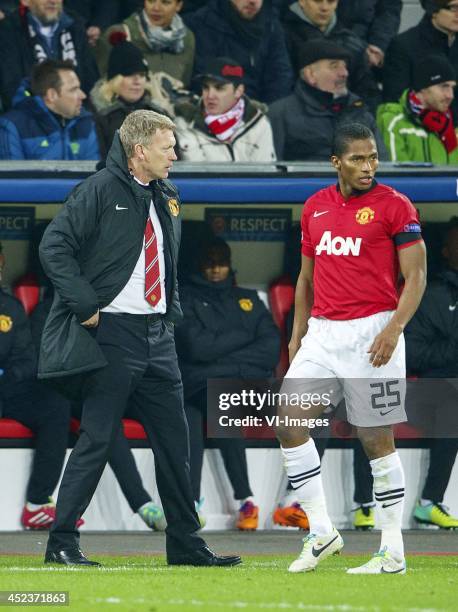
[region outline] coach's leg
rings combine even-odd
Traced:
[[[357,427],[358,436],[370,462],[374,483],[374,492],[377,509],[381,525],[381,550],[385,549],[392,555],[395,560],[400,562],[404,560],[404,549],[401,528],[404,503],[405,485],[404,471],[398,454],[395,448],[393,432],[391,425],[375,427]]]

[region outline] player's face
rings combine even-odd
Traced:
[[[146,146],[141,146],[141,150],[139,153],[141,165],[141,169],[146,177],[150,180],[157,179],[163,179],[167,178],[175,160],[177,159],[174,148],[176,141],[172,130],[168,129],[156,130],[152,137],[150,145]]]
[[[362,191],[369,189],[371,187],[378,165],[378,156],[376,144],[373,139],[365,139],[363,140],[354,140],[349,143],[346,150],[340,157],[332,156],[331,161],[333,165],[337,170],[339,174],[339,180],[343,193],[350,193],[355,190]]]
[[[230,271],[230,267],[226,264],[210,263],[203,266],[202,272],[205,279],[210,282],[221,282],[227,279],[229,275]]]
[[[425,106],[430,109],[443,113],[447,111],[451,104],[454,98],[454,89],[456,86],[456,81],[445,81],[447,82],[440,83],[424,89],[419,92],[419,96]]]

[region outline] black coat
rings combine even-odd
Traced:
[[[181,295],[184,318],[183,323],[177,327],[175,333],[177,348],[183,380],[185,396],[189,397],[206,387],[208,378],[264,378],[271,375],[278,362],[280,347],[279,332],[270,314],[255,291],[234,286],[232,277],[220,283],[209,282],[200,276],[195,275],[190,278],[190,283],[182,288]]]
[[[350,54],[350,59],[348,64],[349,78],[349,89],[366,101],[374,101],[373,105],[376,106],[379,96],[379,90],[371,71],[365,52],[367,43],[337,21],[335,25],[329,32],[325,33],[293,12],[290,7],[284,18],[284,26],[288,48],[296,76],[302,68],[300,60],[300,48],[307,42],[318,39],[331,41],[346,49]]]
[[[26,18],[22,16],[16,11],[7,18],[0,22],[0,90],[5,108],[9,106],[13,97],[23,78],[30,76],[32,66],[36,63],[28,31]],[[71,18],[71,25],[66,29],[70,32],[75,48],[78,65],[76,70],[81,82],[82,89],[88,94],[98,78],[98,69],[93,55],[89,47],[83,22],[76,18]]]
[[[205,63],[209,58],[223,56],[229,57],[238,62],[243,66],[245,74],[244,81],[247,95],[253,99],[268,103],[283,97],[291,91],[293,84],[293,75],[285,41],[283,29],[277,19],[268,17],[265,34],[259,46],[255,49],[250,49],[239,35],[225,18],[223,5],[231,0],[211,0],[208,4],[198,11],[185,15],[186,24],[195,34],[196,44],[194,72],[195,76],[204,72]]]
[[[138,102],[130,104],[119,98],[112,104],[106,108],[99,111],[95,114],[97,132],[99,143],[101,158],[105,159],[110,148],[116,131],[121,125],[126,117],[133,111],[143,109],[148,110],[152,110],[161,114],[167,114],[161,107],[153,103],[146,93]]]
[[[408,370],[423,377],[442,378],[446,377],[453,378],[458,378],[458,272],[450,269],[444,269],[436,281],[428,285],[419,308],[405,331],[407,366]]]
[[[107,159],[106,167],[77,186],[68,197],[63,208],[47,227],[40,245],[40,260],[55,289],[54,301],[43,332],[39,364],[39,378],[61,377],[92,370],[106,365],[105,357],[90,331],[80,324],[112,302],[129,280],[143,247],[144,232],[152,195],[164,235],[164,250],[166,265],[167,312],[164,319],[173,323],[182,318],[176,278],[178,253],[181,234],[181,218],[172,214],[178,209],[170,204],[180,203],[176,188],[166,180],[152,181],[152,193],[138,184],[129,173],[126,157],[117,133]],[[128,210],[115,210],[120,205]]]
[[[4,372],[0,379],[0,394],[5,387],[34,379],[36,375],[37,362],[35,349],[33,343],[28,319],[21,302],[0,289],[0,367]]]
[[[375,132],[380,159],[387,159],[387,155],[383,140],[377,130],[374,117],[368,110],[364,102],[357,96],[350,92],[346,97],[339,100],[334,100],[332,94],[321,91],[298,79],[294,92],[289,96],[272,104],[269,109],[268,116],[272,126],[277,159],[282,160],[321,161],[329,161],[335,129],[338,124],[353,122],[361,122]]]
[[[411,28],[395,37],[388,48],[383,69],[383,98],[387,101],[398,101],[405,89],[413,86],[413,67],[423,57],[433,54],[440,54],[446,57],[454,67],[458,75],[458,40],[456,36],[453,44],[449,47],[447,35],[435,28],[431,22],[431,17],[425,15],[418,25]]]
[[[365,41],[378,47],[385,52],[392,39],[398,32],[400,24],[402,5],[402,0],[340,0],[337,9],[337,13],[339,20],[355,34]]]

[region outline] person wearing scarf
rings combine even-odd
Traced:
[[[377,113],[377,123],[382,133],[392,161],[399,162],[408,162],[431,163],[437,165],[458,165],[458,141],[454,123],[455,119],[451,107],[454,97],[454,89],[456,85],[456,75],[453,65],[443,56],[430,55],[418,62],[414,70],[413,88],[405,90],[398,103],[385,103],[380,106]]]
[[[179,14],[183,4],[182,0],[144,0],[143,8],[129,17],[121,24],[115,25],[108,29],[104,35],[97,51],[99,67],[102,74],[106,73],[110,48],[109,39],[113,32],[122,31],[127,35],[127,40],[137,46],[145,58],[152,73],[163,72],[180,81],[184,87],[189,87],[194,63],[195,43],[194,34],[187,28]]]
[[[202,97],[199,104],[187,103],[175,106],[177,132],[182,158],[187,161],[230,162],[271,162],[276,160],[274,148],[272,130],[269,121],[263,111],[245,95],[243,67],[233,59],[225,57],[208,59],[203,73],[196,77],[202,86]]]

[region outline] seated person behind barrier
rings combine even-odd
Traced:
[[[279,359],[279,333],[269,313],[255,291],[235,287],[235,277],[231,265],[231,252],[227,243],[219,237],[202,246],[198,261],[198,272],[190,277],[189,284],[182,287],[180,296],[185,320],[176,330],[176,340],[185,395],[185,408],[189,424],[191,453],[190,460],[191,477],[195,501],[199,505],[204,442],[203,423],[206,411],[206,388],[208,378],[258,379],[270,376]],[[254,503],[249,483],[244,440],[239,438],[227,439],[220,438],[218,442],[235,497],[241,504],[236,525],[241,530],[258,528],[258,508]]]
[[[151,497],[145,489],[132,452],[121,425],[108,462],[129,505],[133,513],[137,513],[148,527],[156,531],[165,531],[166,521],[162,509],[152,501]],[[31,317],[31,328],[33,343],[38,352],[45,323],[50,310],[53,299],[53,287],[49,286],[42,301],[35,308]],[[71,403],[64,397],[38,381],[36,385],[51,390],[62,412],[81,420],[81,405],[77,402]],[[135,418],[136,414],[127,414],[128,418]],[[54,518],[54,506],[52,506],[52,518]],[[135,412],[135,406],[128,408]],[[47,527],[51,526],[52,520]],[[69,425],[67,421],[67,431]]]
[[[35,433],[35,449],[30,477],[27,485],[26,502],[21,515],[21,523],[25,529],[49,529],[55,517],[55,508],[51,497],[59,479],[66,453],[70,419],[70,411],[68,406],[62,405],[59,395],[36,381],[37,355],[33,343],[28,319],[20,301],[0,289],[0,416],[17,420]],[[5,262],[0,246],[0,278]],[[78,526],[84,523],[80,519]]]
[[[376,127],[374,118],[360,98],[348,89],[348,51],[332,42],[315,40],[303,45],[297,57],[301,67],[299,76],[292,94],[272,104],[269,109],[268,116],[271,121],[277,158],[281,160],[326,161],[330,158],[335,129],[337,125],[356,122],[364,124],[372,130],[375,135],[380,159],[386,159],[385,147]]]
[[[451,219],[444,236],[442,254],[446,263],[435,281],[429,283],[418,310],[405,330],[407,368],[421,377],[412,387],[414,415],[408,410],[409,421],[423,428],[429,438],[430,456],[429,468],[421,496],[415,508],[413,518],[417,523],[433,525],[447,529],[458,529],[458,517],[451,516],[443,502],[458,450],[457,380],[458,376],[458,216]],[[445,394],[440,381],[430,379],[449,379],[451,385],[445,388]]]
[[[96,122],[102,158],[105,159],[111,144],[115,133],[129,113],[138,109],[152,110],[164,114],[164,110],[155,99],[155,94],[160,93],[154,90],[153,76],[149,71],[147,62],[139,49],[126,39],[126,34],[122,32],[115,32],[110,39],[113,46],[108,61],[108,68],[106,77],[99,80],[91,91],[90,100],[96,110]]]
[[[458,165],[458,144],[453,119],[453,114],[450,107],[454,98],[454,89],[457,83],[455,69],[445,56],[431,55],[419,62],[414,68],[413,87],[404,91],[398,102],[390,102],[380,105],[377,112],[377,122],[392,161],[401,162],[430,162],[434,164]]]
[[[273,142],[272,130],[269,121],[262,110],[245,95],[244,70],[240,64],[230,58],[220,57],[210,59],[206,62],[204,70],[198,77],[202,87],[202,99],[196,104],[186,102],[175,106],[177,131],[182,159],[188,161],[231,162],[267,162],[276,160]]]
[[[32,69],[31,86],[32,96],[26,97],[11,110],[0,117],[0,159],[17,160],[21,159],[40,160],[98,160],[100,156],[93,115],[83,108],[82,104],[86,96],[80,87],[80,81],[70,60],[46,60]]]

